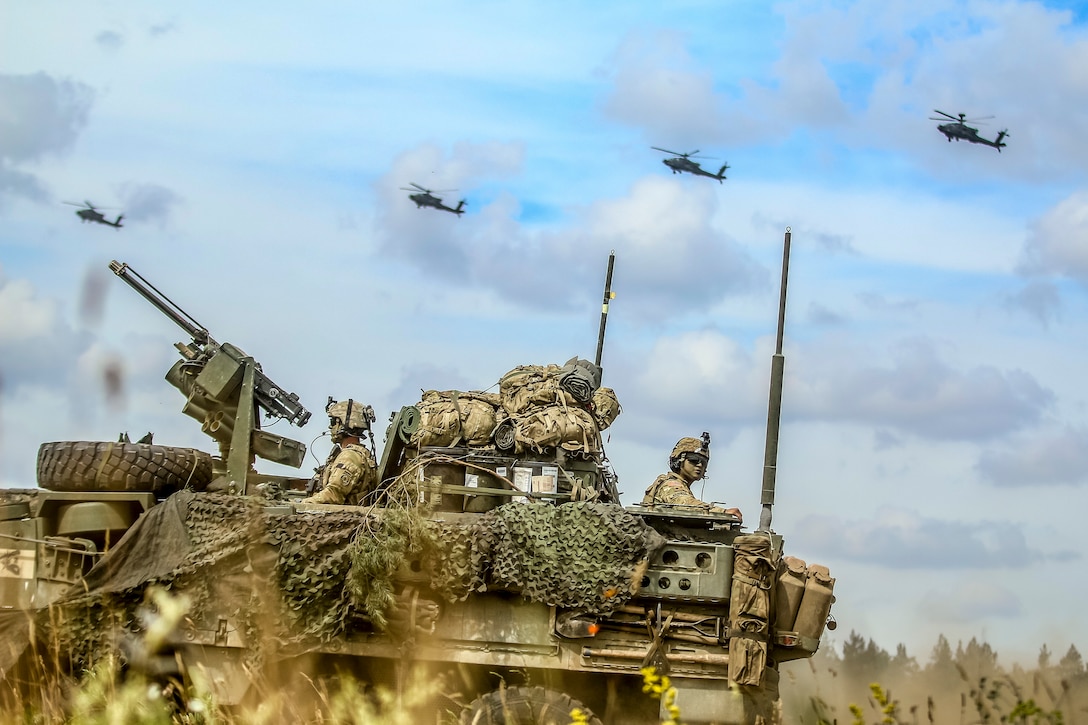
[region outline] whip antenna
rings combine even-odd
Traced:
[[[758,531],[770,532],[775,490],[777,458],[781,412],[781,405],[784,367],[783,345],[788,268],[791,237],[791,227],[786,227],[784,241],[776,347],[772,360],[765,453],[761,501],[762,507]]]
[[[601,365],[605,333],[610,300],[616,296],[611,291],[611,287],[615,255],[615,251],[611,250],[609,257],[605,282],[603,300],[597,347],[596,352],[595,363],[599,368]]]

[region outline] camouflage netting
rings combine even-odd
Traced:
[[[489,586],[518,589],[529,599],[562,607],[580,608],[594,614],[607,614],[628,601],[637,589],[639,577],[635,576],[648,562],[650,556],[665,540],[638,517],[615,505],[581,502],[558,506],[507,504],[481,517],[473,556]]]
[[[556,606],[581,609],[591,613],[608,613],[629,600],[637,588],[639,571],[665,540],[638,518],[616,505],[583,502],[554,505],[509,503],[480,516],[452,521],[416,520],[402,512],[387,512],[371,536],[357,538],[353,545],[353,566],[348,583],[375,622],[382,622],[394,602],[395,571],[413,560],[428,579],[429,587],[448,601],[463,601],[473,593],[496,589],[517,591],[530,600]]]
[[[190,600],[190,618],[198,622],[211,608],[237,618],[243,625],[249,642],[259,633],[277,647],[309,640],[328,640],[345,632],[353,603],[343,583],[350,566],[349,547],[357,532],[369,522],[366,513],[352,510],[320,514],[279,515],[265,508],[262,501],[223,494],[182,492],[150,510],[103,561],[88,574],[86,591],[76,592],[58,603],[53,623],[61,640],[71,643],[73,664],[81,665],[93,660],[97,652],[117,638],[118,632],[138,629],[138,612],[150,586],[184,593]]]
[[[182,593],[190,600],[189,619],[199,624],[206,615],[225,615],[240,623],[252,656],[259,657],[283,647],[302,646],[339,637],[369,619],[379,630],[396,617],[405,570],[416,570],[424,586],[448,601],[462,601],[472,593],[496,589],[519,591],[531,601],[607,614],[630,599],[646,562],[664,540],[636,516],[615,505],[583,502],[560,505],[511,503],[484,514],[446,521],[426,519],[422,509],[362,510],[283,513],[283,509],[266,508],[267,501],[227,495],[183,491],[152,508],[86,577],[86,586],[75,589],[37,623],[40,637],[64,642],[74,667],[82,669],[129,632],[139,631],[147,591],[154,586]],[[215,629],[215,621],[197,626]]]

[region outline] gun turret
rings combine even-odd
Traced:
[[[230,489],[249,493],[247,482],[254,456],[297,468],[303,463],[306,449],[303,443],[260,430],[259,409],[272,418],[282,419],[301,427],[309,420],[311,413],[299,403],[299,395],[287,392],[264,374],[259,363],[232,344],[216,342],[208,330],[125,263],[111,261],[109,268],[188,334],[192,342],[175,344],[182,357],[166,374],[166,379],[187,398],[182,412],[202,422],[202,430],[218,442],[222,459],[226,462],[225,474]]]

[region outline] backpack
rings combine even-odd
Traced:
[[[452,447],[460,444],[478,447],[491,445],[491,434],[500,418],[498,409],[499,401],[497,395],[479,392],[441,391],[430,390],[424,393],[421,401],[416,406],[420,412],[420,424],[409,440],[410,445],[422,447],[427,446],[437,446]]]
[[[622,411],[617,397],[613,389],[605,387],[600,387],[593,393],[591,409],[599,430],[605,430],[610,426]]]
[[[572,404],[576,402],[571,394],[560,386],[560,375],[562,370],[558,365],[551,364],[546,366],[534,365],[518,366],[504,375],[499,382],[499,394],[503,409],[511,416],[521,414],[534,407],[561,404]]]
[[[538,408],[510,419],[514,426],[515,452],[522,453],[529,451],[542,453],[547,449],[560,447],[569,452],[591,455],[599,454],[603,447],[594,417],[586,409],[576,406],[552,405]]]

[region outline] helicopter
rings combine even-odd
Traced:
[[[450,207],[443,204],[441,198],[434,195],[433,191],[425,188],[413,182],[409,182],[412,188],[405,187],[401,187],[402,190],[413,192],[408,197],[415,202],[418,209],[427,206],[453,213],[459,216],[464,213],[465,199],[459,201],[456,207]]]
[[[979,136],[977,129],[967,125],[965,114],[959,113],[958,118],[939,110],[933,109],[943,117],[930,117],[930,120],[941,121],[949,120],[953,122],[938,125],[938,131],[945,135],[950,143],[954,137],[957,141],[962,139],[970,142],[994,147],[1000,152],[1002,147],[1007,146],[1002,140],[1009,135],[1007,129],[998,133],[996,139],[992,141]],[[977,119],[970,122],[976,122],[983,119]]]
[[[111,222],[92,204],[88,200],[82,204],[67,202],[63,202],[66,204],[83,207],[75,212],[83,222],[94,222],[118,228],[122,227],[123,214],[119,214],[115,220]]]
[[[650,147],[656,150],[673,155],[675,158],[666,158],[661,161],[671,169],[674,174],[686,172],[696,175],[700,175],[719,180],[719,184],[725,177],[725,172],[729,167],[728,163],[723,164],[716,174],[702,169],[699,163],[691,160],[699,150],[686,153],[680,153],[657,147]]]

